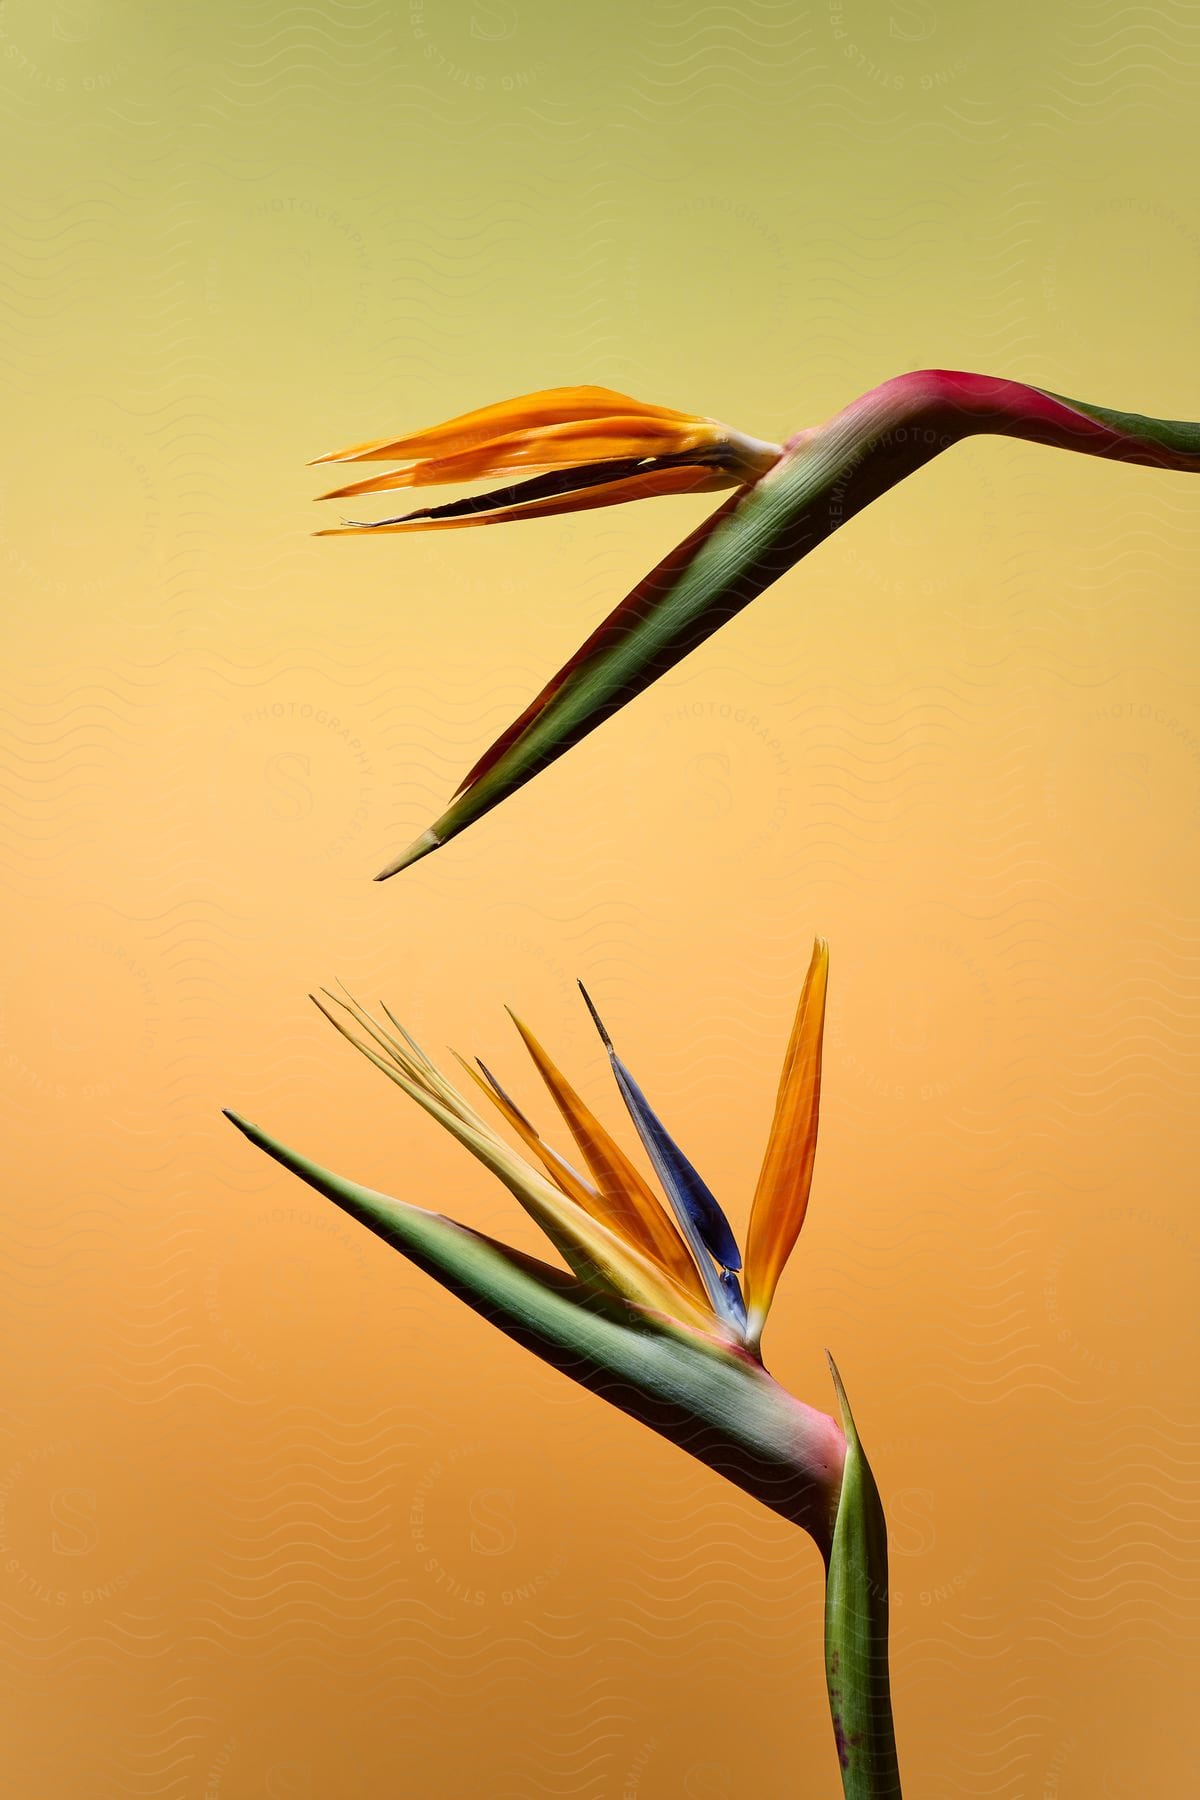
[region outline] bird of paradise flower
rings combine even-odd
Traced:
[[[816,1154],[828,970],[828,946],[816,940],[790,1036],[750,1218],[745,1259],[716,1197],[650,1106],[584,992],[627,1110],[665,1196],[665,1205],[523,1023],[513,1021],[572,1138],[581,1169],[551,1145],[485,1066],[458,1059],[469,1080],[524,1148],[520,1154],[443,1073],[385,1006],[376,1018],[347,995],[314,997],[322,1012],[351,1043],[499,1178],[548,1237],[567,1267],[557,1268],[437,1214],[358,1186],[320,1167],[232,1112],[226,1115],[247,1137],[541,1359],[677,1445],[811,1535],[826,1570],[825,1667],[838,1761],[846,1800],[899,1800],[900,1788],[889,1687],[887,1542],[883,1510],[836,1366],[830,1361],[841,1422],[788,1394],[764,1368],[760,1343],[779,1280],[806,1218]]]
[[[643,403],[601,387],[551,389],[480,409],[410,436],[360,444],[316,460],[323,462],[400,462],[404,467],[334,489],[326,498],[355,497],[502,475],[511,479],[496,490],[370,523],[349,522],[331,535],[404,533],[524,520],[672,493],[735,489],[729,498],[635,587],[467,773],[447,811],[376,877],[383,880],[429,854],[489,811],[650,685],[874,499],[965,437],[988,432],[1160,469],[1200,472],[1200,425],[1129,414],[1073,400],[1012,380],[944,370],[924,370],[895,378],[864,394],[820,427],[800,431],[781,445],[747,436],[707,417]]]

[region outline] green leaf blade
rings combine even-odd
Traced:
[[[891,1704],[888,1653],[889,1613],[888,1566],[886,1523],[878,1489],[863,1450],[838,1371],[830,1358],[846,1440],[846,1457],[827,1573],[825,1639],[827,1685],[845,1800],[902,1800]]]

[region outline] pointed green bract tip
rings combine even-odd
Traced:
[[[441,847],[443,841],[431,827],[424,832],[404,851],[402,855],[382,870],[373,878],[377,881],[385,881]]]
[[[843,1429],[849,1439],[853,1436],[855,1443],[857,1439],[853,1418],[844,1386],[837,1366],[831,1352],[826,1348],[824,1352],[834,1385],[842,1420]]]

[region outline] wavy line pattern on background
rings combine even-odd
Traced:
[[[580,747],[561,791],[400,899],[363,882],[703,502],[542,522],[537,542],[410,546],[405,569],[309,540],[309,448],[585,374],[777,434],[876,380],[946,358],[1169,415],[1200,295],[1193,197],[1196,26],[1188,7],[1026,7],[966,42],[949,8],[252,1],[189,11],[10,1],[0,9],[0,101],[13,174],[0,205],[0,371],[21,429],[9,433],[0,485],[0,571],[11,600],[0,676],[0,1089],[12,1197],[0,1239],[10,1376],[0,1441],[0,1656],[15,1711],[9,1779],[28,1795],[254,1800],[336,1793],[361,1746],[363,1789],[434,1800],[787,1793],[796,1744],[826,1731],[801,1648],[817,1629],[788,1536],[648,1448],[625,1489],[622,1425],[489,1352],[489,1385],[473,1386],[484,1340],[419,1288],[247,1174],[215,1111],[233,1090],[261,1094],[282,1132],[388,1189],[441,1192],[482,1230],[502,1211],[429,1139],[381,1129],[376,1096],[332,1070],[310,1010],[292,998],[309,977],[412,998],[416,1035],[469,1043],[485,1014],[520,998],[606,1107],[602,1051],[575,1022],[574,980],[630,1021],[622,1048],[743,1226],[749,1205],[740,1138],[767,1128],[727,1095],[769,1093],[798,983],[797,921],[836,935],[821,1182],[778,1347],[779,1373],[802,1390],[825,1342],[859,1346],[847,1371],[891,1503],[898,1708],[912,1780],[932,1800],[1126,1799],[1188,1785],[1193,1633],[1199,517],[1184,483],[993,441],[925,477],[919,505],[885,501],[805,575],[805,630],[784,609],[748,616],[657,688],[624,737]]]

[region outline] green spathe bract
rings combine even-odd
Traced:
[[[791,1396],[749,1356],[723,1349],[700,1335],[671,1331],[629,1309],[608,1308],[573,1277],[445,1218],[343,1179],[287,1147],[232,1111],[225,1115],[253,1143],[383,1239],[496,1326],[557,1369],[675,1443],[811,1535],[824,1556],[829,1552],[843,1453],[842,1433],[833,1419]]]
[[[652,1191],[523,1023],[513,1022],[586,1160],[587,1176],[569,1166],[489,1073],[474,1079],[546,1172],[540,1173],[495,1132],[385,1008],[386,1026],[348,995],[317,1002],[337,1031],[502,1180],[563,1256],[567,1269],[556,1268],[442,1216],[349,1182],[290,1149],[241,1117],[227,1115],[249,1140],[373,1231],[524,1348],[680,1447],[812,1536],[828,1573],[826,1668],[842,1781],[851,1800],[893,1800],[898,1793],[887,1684],[886,1538],[883,1515],[837,1372],[833,1372],[844,1424],[792,1397],[764,1368],[759,1347],[763,1324],[806,1215],[817,1137],[829,946],[817,938],[797,1008],[752,1208],[745,1260],[724,1211],[617,1058],[595,1006],[584,998],[611,1057],[619,1088],[675,1210],[674,1226]],[[732,1270],[744,1268],[755,1302],[752,1328]]]
[[[1200,473],[1200,425],[1114,411],[1068,399],[1019,382],[953,371],[926,370],[892,379],[856,400],[824,425],[796,434],[770,469],[751,480],[638,585],[478,762],[443,815],[376,878],[383,880],[434,851],[495,807],[632,700],[874,500],[960,440],[989,433],[1161,469]]]
[[[576,1279],[440,1216],[347,1181],[298,1154],[232,1111],[225,1114],[248,1139],[420,1267],[501,1330],[563,1373],[668,1439],[812,1536],[827,1563],[826,1667],[839,1764],[846,1800],[899,1800],[900,1790],[891,1720],[887,1670],[886,1534],[879,1497],[858,1440],[840,1379],[831,1361],[845,1428],[787,1393],[753,1358],[659,1331],[636,1316],[624,1321],[581,1295]]]

